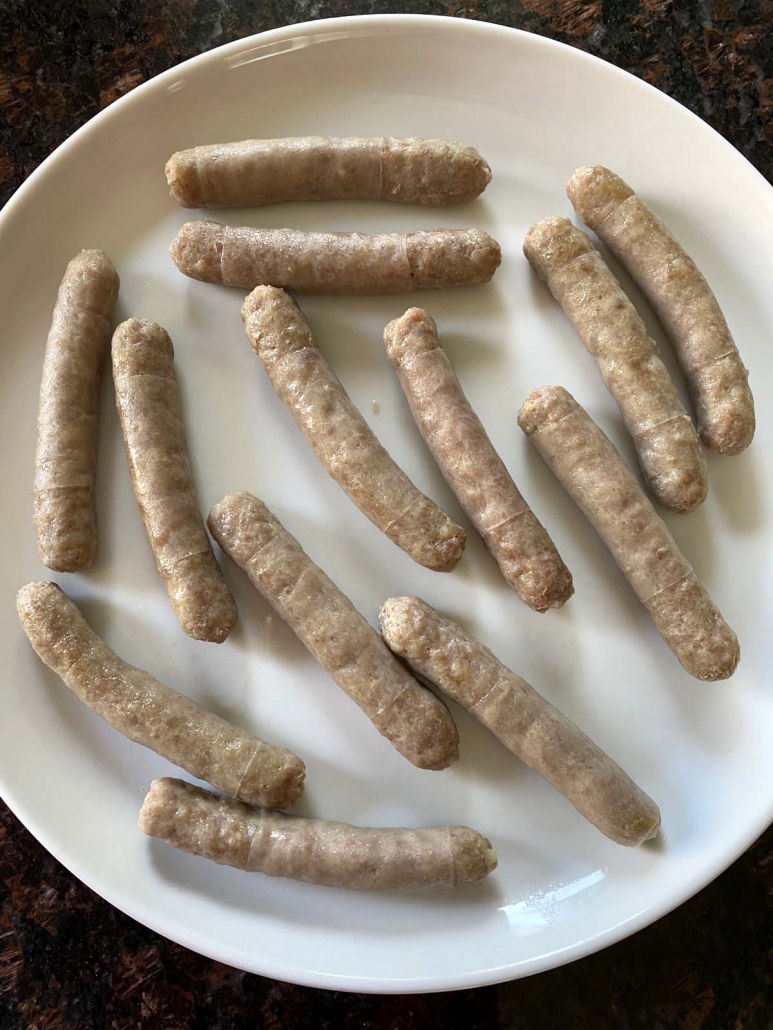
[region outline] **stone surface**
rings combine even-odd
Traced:
[[[381,0],[66,0],[33,3],[28,0],[4,0],[0,5],[0,202],[4,201],[45,156],[91,116],[135,86],[176,63],[212,47],[277,25],[330,16],[405,11],[489,20],[559,39],[615,63],[663,90],[708,121],[769,177],[773,177],[773,7],[770,0],[605,0],[454,0],[406,0],[401,4]]]
[[[0,802],[0,1030],[235,1030],[240,1027],[273,1030],[418,1030],[429,1027],[445,1030],[661,1030],[770,1030],[773,1026],[773,830],[769,830],[732,868],[687,904],[643,932],[596,956],[541,976],[496,987],[445,995],[372,997],[305,989],[248,975],[207,960],[165,940],[116,911],[67,873],[22,827]],[[406,11],[490,20],[550,36],[609,60],[667,92],[710,123],[773,180],[773,3],[769,0],[492,0],[445,2],[441,0],[328,0],[0,0],[0,204],[61,141],[100,109],[160,71],[209,48],[276,25],[345,14]]]

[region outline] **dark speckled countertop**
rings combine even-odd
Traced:
[[[0,801],[0,1030],[84,1030],[104,1027],[113,1030],[228,1030],[245,1027],[272,1030],[348,1030],[442,1028],[446,1030],[557,1030],[675,1028],[682,1030],[754,1030],[773,1027],[773,830],[769,830],[730,870],[688,903],[647,930],[595,956],[541,976],[496,987],[445,995],[386,997],[351,995],[301,988],[238,972],[174,945],[117,912],[65,871],[22,827]],[[41,160],[87,119],[135,86],[176,63],[212,47],[274,26],[323,17],[405,11],[489,20],[547,35],[607,59],[665,91],[709,122],[773,181],[773,3],[769,0],[470,0],[409,0],[401,4],[373,0],[0,0],[0,203],[4,202]]]

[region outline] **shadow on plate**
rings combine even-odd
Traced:
[[[752,534],[763,528],[765,513],[762,504],[761,481],[761,457],[759,453],[759,443],[753,441],[749,448],[740,455],[731,457],[708,455],[710,487],[710,497],[714,496],[721,507],[725,518],[733,531],[740,534]]]

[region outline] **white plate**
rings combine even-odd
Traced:
[[[667,97],[607,64],[545,39],[470,21],[395,16],[345,19],[285,28],[220,48],[161,75],[103,112],[48,159],[9,204],[0,221],[2,512],[2,795],[39,840],[72,871],[119,909],[190,948],[243,969],[302,984],[369,991],[425,991],[475,986],[537,972],[598,950],[654,920],[706,884],[751,843],[773,815],[773,700],[771,696],[771,358],[770,270],[773,266],[773,190],[725,141]],[[221,648],[185,638],[168,605],[133,499],[109,382],[105,386],[99,462],[99,561],[89,574],[57,577],[119,654],[266,738],[295,749],[308,763],[308,788],[299,812],[369,824],[470,824],[492,837],[501,865],[486,884],[454,893],[412,898],[362,896],[222,869],[146,839],[135,824],[149,780],[174,770],[97,719],[35,658],[15,619],[17,587],[49,575],[37,560],[30,515],[37,393],[44,342],[59,278],[68,259],[83,246],[106,249],[123,277],[118,315],[156,319],[172,333],[202,509],[234,489],[258,493],[372,622],[386,596],[415,592],[463,622],[601,744],[661,804],[664,829],[659,845],[632,852],[608,842],[551,789],[456,707],[463,758],[446,773],[421,772],[403,760],[322,672],[231,564],[225,568],[240,607],[240,627]],[[173,150],[216,140],[317,133],[461,138],[481,149],[495,175],[483,198],[466,208],[437,210],[373,204],[294,205],[223,214],[230,223],[363,230],[480,225],[501,240],[505,260],[492,285],[409,297],[303,299],[321,347],[382,440],[417,483],[458,518],[461,513],[422,444],[381,346],[382,327],[412,302],[424,303],[435,319],[473,405],[574,573],[577,594],[564,610],[539,616],[520,604],[474,537],[458,570],[450,577],[421,569],[377,532],[321,470],[270,386],[241,329],[239,292],[191,282],[175,271],[166,247],[188,215],[168,198],[162,167]],[[710,459],[711,496],[700,512],[668,522],[743,643],[741,668],[729,683],[702,685],[682,671],[599,542],[516,428],[516,410],[529,389],[551,381],[569,388],[631,459],[632,448],[592,361],[521,255],[522,234],[535,218],[570,212],[563,185],[575,166],[597,162],[616,168],[662,214],[714,285],[750,370],[761,423],[752,449],[737,459]]]

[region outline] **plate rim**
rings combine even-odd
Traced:
[[[69,872],[110,905],[161,936],[206,957],[255,975],[320,989],[373,994],[430,993],[488,986],[544,972],[590,956],[648,927],[683,904],[715,880],[753,845],[773,820],[773,795],[767,813],[718,860],[708,880],[702,875],[666,895],[661,904],[646,908],[600,933],[548,953],[462,975],[419,977],[410,979],[362,977],[305,968],[299,969],[275,962],[268,953],[258,961],[246,961],[242,950],[214,944],[192,928],[160,919],[138,899],[117,898],[111,888],[98,887],[77,857],[62,853],[37,820],[17,804],[13,789],[2,783],[2,799],[25,828]],[[522,45],[552,50],[583,63],[606,66],[607,74],[614,74],[659,98],[699,124],[703,132],[709,134],[747,168],[758,186],[773,187],[743,154],[702,118],[661,90],[612,63],[566,43],[507,25],[452,16],[396,13],[353,15],[288,24],[246,36],[196,55],[148,79],[89,119],[48,155],[10,197],[0,212],[0,235],[59,157],[80,146],[101,124],[182,73],[221,61],[252,43],[265,46],[301,36],[378,34],[392,27],[432,27],[443,32],[517,38]]]

